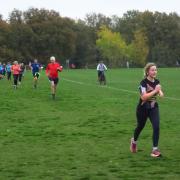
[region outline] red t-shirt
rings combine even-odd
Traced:
[[[57,78],[58,76],[58,71],[62,71],[62,69],[60,65],[61,64],[54,62],[56,63],[49,63],[46,68],[46,73],[48,77],[53,78]]]
[[[11,70],[13,73],[15,75],[19,74],[21,70],[20,67],[20,65],[16,64],[17,65],[13,65],[11,66]]]

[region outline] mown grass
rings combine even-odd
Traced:
[[[51,98],[49,83],[43,71],[41,74],[38,89],[32,89],[32,77],[30,72],[26,73],[21,86],[17,90],[13,90],[12,83],[4,79],[0,81],[0,179],[16,179],[29,180],[33,179],[81,180],[101,180],[136,179],[180,179],[179,163],[180,161],[180,132],[180,113],[179,109],[180,105],[180,88],[179,83],[180,69],[159,69],[159,76],[166,98],[159,100],[161,120],[161,132],[159,146],[164,157],[158,159],[154,159],[150,157],[152,142],[151,138],[152,134],[152,129],[149,120],[140,137],[138,144],[139,153],[135,154],[129,153],[129,142],[133,132],[136,123],[135,114],[135,109],[139,98],[138,89],[139,82],[142,78],[142,69],[118,69],[116,70],[108,70],[107,74],[107,86],[103,87],[97,84],[96,70],[64,70],[61,74],[61,79],[58,87],[57,98],[54,102]]]

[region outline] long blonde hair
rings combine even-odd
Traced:
[[[147,63],[145,67],[144,68],[144,77],[145,79],[148,75],[149,69],[153,66],[158,66],[154,63]]]

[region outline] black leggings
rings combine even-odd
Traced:
[[[105,71],[98,71],[98,79],[100,83],[104,82],[105,85],[106,83],[106,78],[104,72]]]
[[[11,72],[7,72],[7,79],[10,80],[11,80]]]
[[[134,140],[136,141],[138,138],[140,134],[146,123],[148,117],[150,119],[153,129],[153,137],[152,135],[153,143],[153,147],[157,147],[158,146],[159,136],[159,124],[160,120],[159,115],[159,111],[158,104],[156,107],[149,109],[148,109],[144,106],[140,106],[140,104],[137,108],[136,114],[137,120],[137,126],[134,132]]]
[[[24,74],[19,74],[18,77],[20,83],[22,79],[22,75]]]
[[[13,75],[14,79],[14,85],[16,85],[17,87],[18,75],[19,74],[15,74]]]

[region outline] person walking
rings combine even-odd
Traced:
[[[105,64],[104,65],[103,61],[99,61],[101,62],[97,65],[98,79],[98,80],[101,86],[102,82],[105,86],[106,84],[106,79],[105,74],[105,70],[107,70],[107,68]]]

